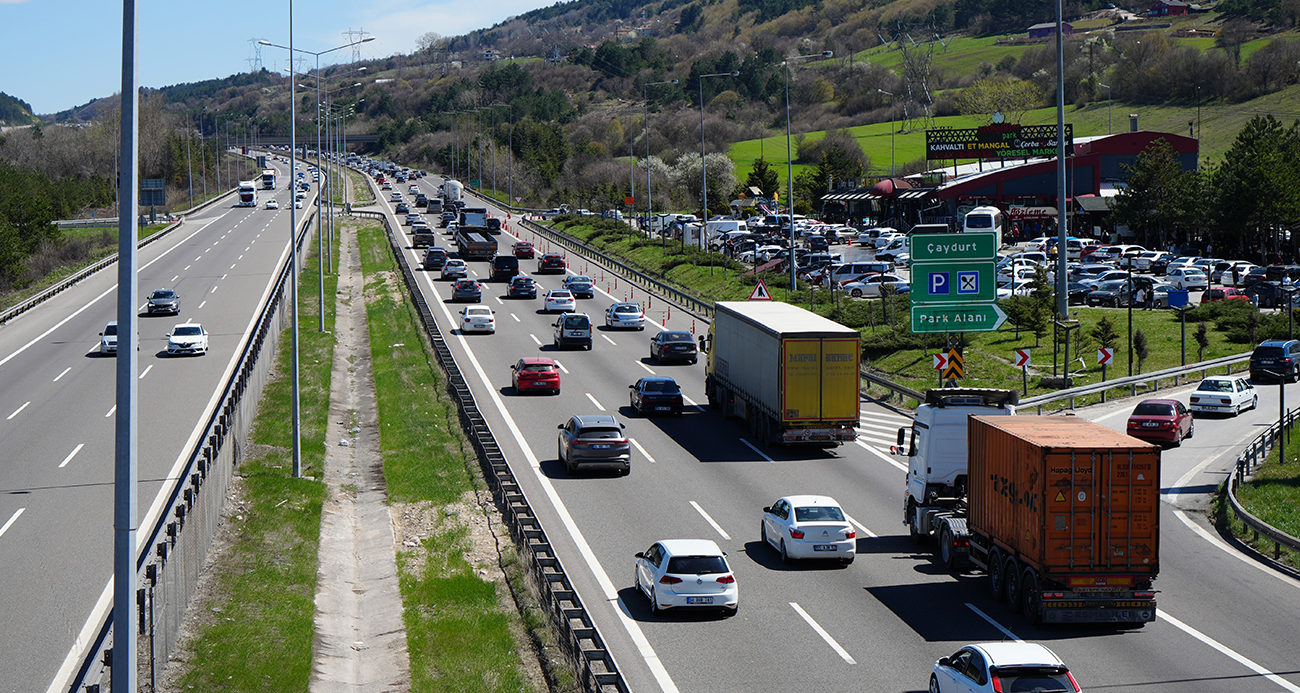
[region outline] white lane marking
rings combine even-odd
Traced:
[[[187,271],[190,269],[191,265],[187,265],[183,270],[183,271]]]
[[[856,664],[855,660],[851,657],[843,647],[826,631],[796,602],[789,602],[789,604],[814,630],[835,652],[849,664]]]
[[[210,292],[210,294],[215,292],[218,288],[218,286],[214,286]]]
[[[150,372],[153,367],[153,364],[150,364],[138,377],[139,380],[141,380]]]
[[[602,406],[591,393],[585,393],[588,399],[602,412],[606,411],[605,407]]]
[[[568,374],[569,372],[560,361],[554,360],[556,366],[560,368],[563,373]]]
[[[521,321],[517,315],[513,313],[510,313],[510,316],[517,322],[521,322]]]
[[[171,281],[174,282],[179,278],[179,275],[175,275]]]
[[[69,367],[63,370],[60,374],[53,379],[53,382],[58,382],[62,377],[68,373],[72,369]]]
[[[731,540],[731,536],[721,528],[721,526],[696,502],[692,500],[690,504],[724,539]]]
[[[227,278],[228,274],[223,274],[220,280],[223,280]]]
[[[500,298],[499,297],[495,297],[495,300],[501,305],[505,305],[504,301]]]
[[[535,335],[531,334],[529,334],[529,337],[539,346],[543,345],[542,344],[542,343]]]
[[[0,366],[2,366],[86,310],[113,291],[117,289],[118,284],[115,284],[30,341],[4,358],[0,360]],[[178,244],[163,252],[157,257],[139,268],[137,274],[161,259],[207,227],[221,216],[206,223],[189,236],[180,240]]]
[[[201,255],[197,257],[196,257],[194,261],[195,262],[200,261],[202,256]]]
[[[146,303],[142,304],[141,305],[137,310],[140,311],[144,310],[144,309],[148,304],[147,300]]]
[[[857,520],[846,513],[845,514],[846,519],[866,535],[872,538],[878,538],[878,536]]]
[[[6,420],[11,420],[16,417],[19,413],[28,407],[31,403],[31,401],[27,401],[7,417]]]
[[[241,254],[242,255],[238,256],[237,260],[242,260],[243,256],[245,255]],[[234,266],[232,264],[232,270]]]
[[[60,468],[64,468],[73,458],[79,452],[83,449],[85,443],[79,443],[69,454],[58,466]]]
[[[647,366],[639,359],[634,362],[652,375],[656,375],[656,372]]]
[[[1126,409],[1121,409],[1114,412],[1092,419],[1092,421],[1099,423],[1106,420],[1116,417],[1116,416],[1125,415],[1129,413]]]
[[[703,411],[703,407],[688,397],[683,394],[683,401],[695,408],[696,410]]]
[[[617,346],[617,344],[611,339],[607,336],[603,334],[601,336],[608,342],[612,345]]]
[[[656,461],[634,438],[629,438],[630,441],[647,460],[651,463],[656,463]]]
[[[116,410],[116,404],[105,414],[105,418],[107,418],[112,417]]]
[[[230,268],[231,269],[235,269],[235,268],[237,264],[236,262],[236,264],[232,264]]]
[[[1022,640],[1012,632],[1000,624],[977,607],[970,603],[966,603],[966,606],[986,621],[992,625],[1013,641],[1018,642],[1022,642]]]
[[[606,601],[619,604],[615,613],[664,693],[680,693],[665,667],[637,622],[633,620],[616,587],[599,561],[550,480],[541,470],[539,462],[507,408],[463,336],[458,338],[467,357],[525,457],[538,481],[575,544],[577,549],[603,591]],[[438,302],[449,325],[455,323],[452,315],[444,303]],[[430,291],[436,294],[432,279],[425,275]],[[46,693],[57,693],[52,690]]]
[[[1170,615],[1161,609],[1157,609],[1157,617],[1164,620],[1200,641],[1281,687],[1293,693],[1300,693],[1300,686],[1295,685],[1251,660]]]
[[[199,309],[203,308],[206,304],[206,300],[202,301],[198,307],[198,309]]]
[[[740,442],[747,446],[764,459],[770,463],[774,463],[776,461],[764,453],[755,446],[745,439],[741,438]]]
[[[1229,555],[1259,570],[1265,574],[1274,577],[1291,586],[1300,589],[1300,582],[1253,559],[1223,542],[1220,538],[1204,529],[1188,516],[1180,509],[1174,508],[1173,512],[1186,526],[1205,540]]]
[[[874,454],[905,473],[908,471],[907,466],[887,455],[861,441],[854,441],[862,448]]]
[[[25,508],[19,508],[9,519],[3,526],[0,526],[0,536],[3,536],[25,510]]]

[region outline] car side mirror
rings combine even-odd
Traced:
[[[170,338],[172,335],[172,333],[167,333],[165,336],[168,338]]]
[[[906,437],[906,428],[899,428],[897,435],[897,446],[901,448],[904,446]]]
[[[937,662],[940,666],[949,667],[951,666],[951,660],[947,657],[942,657]]]
[[[769,506],[763,508],[763,512],[766,513],[771,513],[772,511],[771,507]]]
[[[635,559],[636,558],[641,559],[645,558],[645,556],[644,552],[638,552],[634,554]]]
[[[564,424],[559,424],[561,425],[557,425],[557,429],[564,429]]]
[[[628,386],[629,389],[635,389],[635,384],[633,384]]]

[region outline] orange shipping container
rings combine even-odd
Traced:
[[[1158,572],[1160,448],[1074,416],[971,417],[969,428],[969,530],[1003,547],[1040,572],[1081,588],[1086,580],[1068,580],[1071,574],[1106,574],[1114,577],[1097,584],[1124,586],[1124,574],[1154,577]]]

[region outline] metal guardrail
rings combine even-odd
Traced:
[[[433,313],[403,252],[398,234],[394,232],[387,215],[381,212],[353,211],[354,216],[381,220],[411,297],[436,354],[438,362],[446,374],[448,390],[458,404],[461,423],[477,454],[487,483],[525,561],[534,583],[545,597],[547,614],[558,631],[566,635],[562,643],[564,650],[579,673],[584,690],[594,693],[609,691],[628,693],[629,689],[595,624],[569,578],[506,460],[447,344],[434,318]]]
[[[1244,526],[1252,531],[1256,542],[1261,535],[1275,543],[1272,558],[1276,566],[1295,576],[1296,571],[1288,566],[1277,564],[1283,545],[1292,551],[1300,552],[1300,540],[1262,521],[1244,508],[1237,497],[1237,489],[1278,444],[1279,435],[1284,428],[1292,437],[1295,422],[1300,416],[1296,409],[1287,412],[1282,421],[1273,423],[1265,432],[1253,440],[1237,459],[1234,472],[1227,481],[1225,492],[1229,507],[1233,513]]]
[[[140,545],[145,547],[137,559],[137,611],[140,682],[150,681],[152,691],[157,676],[167,663],[180,631],[186,610],[220,520],[230,480],[243,454],[241,442],[251,430],[262,391],[272,367],[280,333],[291,321],[286,289],[292,278],[287,258],[250,334],[246,336],[241,355],[181,472],[167,481],[172,485],[161,513],[150,527],[140,527]],[[90,641],[80,643],[85,650],[65,691],[72,693],[108,690],[112,640],[112,611],[108,609]],[[309,235],[313,214],[304,215],[296,242],[300,253]]]

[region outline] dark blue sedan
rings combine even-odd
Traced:
[[[654,413],[671,413],[675,415],[681,415],[683,408],[683,398],[678,385],[672,377],[643,377],[630,386],[630,406],[636,413],[647,416]]]

